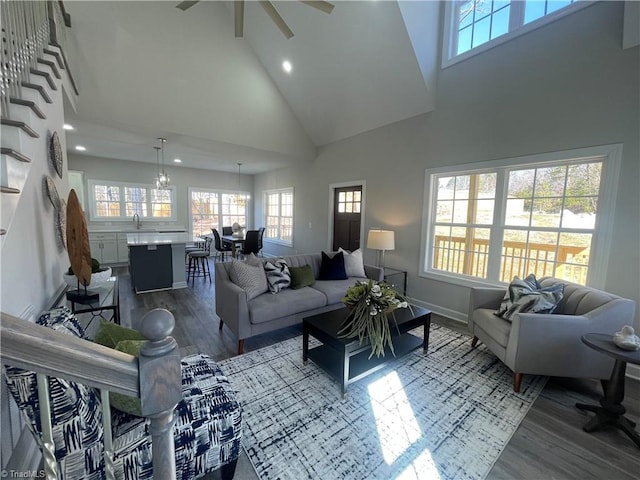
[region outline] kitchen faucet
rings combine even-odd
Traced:
[[[136,225],[136,229],[140,230],[140,218],[138,213],[135,213],[133,216],[133,221]]]

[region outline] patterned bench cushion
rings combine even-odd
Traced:
[[[186,480],[200,477],[237,458],[239,454],[242,432],[241,409],[229,382],[220,369],[208,356],[200,354],[182,358],[182,387],[183,399],[176,408],[176,419],[174,427],[177,478]],[[103,434],[100,393],[93,388],[48,376],[56,457],[61,479],[104,479]],[[118,479],[144,479],[152,477],[151,438],[149,434],[149,421],[112,409],[112,421],[115,473]],[[36,373],[13,367],[5,367],[5,376],[9,390],[28,422],[29,427],[42,448]],[[85,339],[85,333],[67,307],[63,307],[40,316],[38,323]]]

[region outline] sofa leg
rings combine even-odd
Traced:
[[[522,373],[516,373],[518,372],[514,373],[513,388],[515,393],[519,393],[520,391],[523,375]]]
[[[223,465],[220,469],[221,476],[220,474],[220,476],[222,480],[232,480],[234,476],[236,468],[237,462],[237,458],[233,460],[233,461]]]
[[[220,319],[219,326],[219,330],[222,330],[223,326],[223,321],[224,320]]]
[[[238,342],[238,355],[243,354],[244,346],[244,339],[240,339]]]
[[[477,344],[479,339],[478,338],[477,336],[474,336],[472,340],[471,346],[473,347],[471,348],[475,348]]]

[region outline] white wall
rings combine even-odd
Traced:
[[[167,165],[165,169],[170,176],[172,185],[176,187],[177,203],[177,218],[175,222],[165,222],[165,225],[175,224],[189,228],[189,187],[196,187],[233,192],[238,192],[238,173],[232,173],[197,169],[181,166]],[[69,159],[69,169],[84,172],[85,198],[88,193],[87,180],[106,180],[146,184],[153,184],[156,173],[156,168],[154,164],[94,157],[84,155],[70,154]],[[253,192],[253,176],[240,174],[240,191]],[[93,228],[105,228],[106,222],[92,222],[87,218],[89,231]],[[121,228],[122,223],[112,222],[113,228]],[[146,226],[158,224],[156,222],[146,222],[142,221]],[[253,226],[253,221],[250,217],[249,224]],[[85,205],[89,205],[86,197]]]
[[[639,232],[640,180],[639,142],[640,67],[638,47],[622,50],[623,2],[601,2],[439,72],[436,111],[372,131],[323,147],[312,165],[306,169],[287,169],[255,176],[256,217],[262,216],[261,192],[266,189],[293,186],[295,190],[295,215],[294,248],[266,250],[278,254],[327,250],[329,189],[331,183],[362,179],[367,181],[366,230],[376,225],[396,230],[396,250],[387,253],[386,264],[409,271],[408,295],[457,318],[467,318],[468,288],[418,277],[425,169],[598,145],[623,143],[623,153],[606,287],[611,292],[636,300],[640,306],[640,236]],[[374,252],[365,250],[365,260],[374,262]]]

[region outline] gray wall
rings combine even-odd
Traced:
[[[329,184],[363,179],[367,181],[366,230],[376,225],[396,230],[396,250],[387,253],[386,264],[409,270],[409,295],[456,318],[466,318],[469,288],[418,277],[425,169],[607,144],[623,143],[623,152],[606,289],[640,303],[639,166],[639,103],[640,67],[638,47],[622,50],[623,2],[601,2],[439,72],[436,111],[390,125],[323,147],[312,165],[305,169],[286,169],[257,176],[255,180],[256,218],[262,215],[261,192],[265,189],[290,186],[295,187],[295,228],[293,249],[267,247],[271,253],[310,252],[328,248]],[[365,250],[365,260],[375,261],[374,252]]]
[[[171,185],[176,186],[177,206],[177,218],[175,222],[165,222],[165,225],[175,224],[189,228],[189,187],[196,188],[215,189],[223,191],[236,192],[238,188],[238,174],[234,173],[204,170],[180,166],[169,165],[165,168],[171,179]],[[156,164],[151,164],[71,154],[69,158],[69,169],[84,172],[85,202],[85,209],[88,210],[87,195],[87,180],[106,180],[146,184],[152,184],[156,171]],[[242,191],[253,192],[253,175],[241,175],[240,186]],[[88,228],[105,228],[106,222],[88,222]],[[113,228],[121,228],[122,222],[112,222]],[[142,222],[148,225],[154,225],[158,222]],[[249,217],[249,225],[253,226],[253,220]]]

